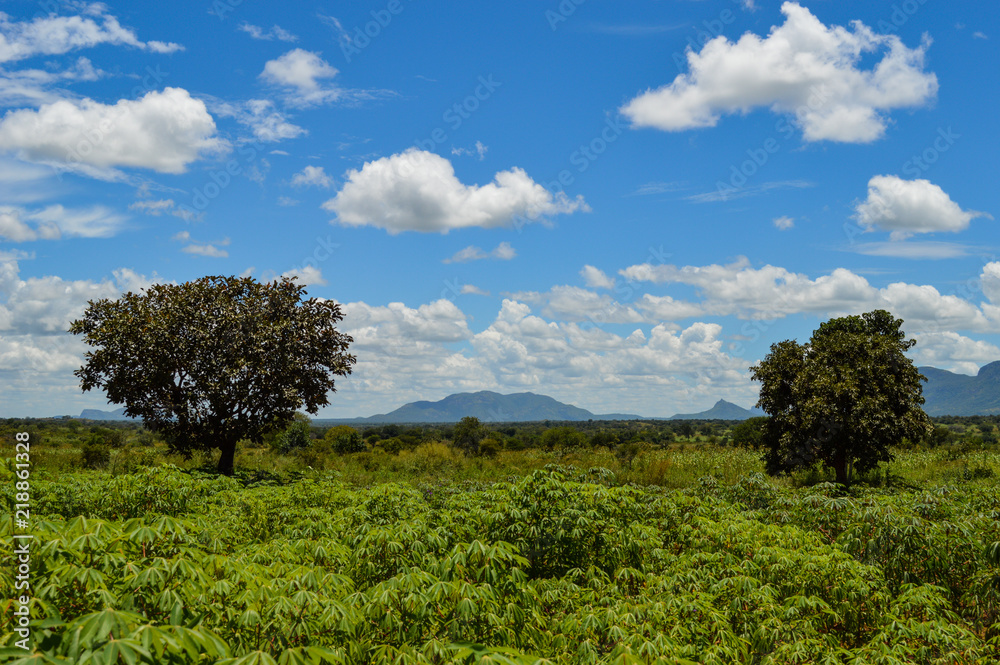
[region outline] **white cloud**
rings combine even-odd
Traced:
[[[982,289],[987,298],[995,305],[1000,306],[1000,262],[993,261],[984,266],[980,279]]]
[[[277,25],[273,25],[271,29],[265,31],[260,27],[244,22],[238,26],[238,29],[248,34],[254,39],[270,41],[276,39],[280,41],[290,42],[294,42],[298,41],[298,37]]]
[[[897,242],[883,242],[861,243],[852,246],[850,250],[865,255],[915,259],[947,259],[967,256],[973,247],[956,243],[940,242]]]
[[[591,288],[612,289],[615,284],[615,280],[596,267],[586,264],[579,274],[584,278],[586,286]]]
[[[324,203],[323,208],[336,214],[340,224],[347,226],[374,226],[395,234],[405,231],[446,232],[452,229],[472,227],[492,228],[515,225],[515,221],[536,221],[546,216],[588,209],[581,196],[572,201],[562,193],[554,195],[532,179],[519,167],[497,173],[493,182],[483,186],[462,184],[455,175],[453,166],[448,160],[435,154],[411,148],[405,152],[365,163],[361,170],[350,170],[346,175],[346,182],[336,197]]]
[[[131,270],[123,269],[114,271],[115,281],[65,280],[56,276],[20,279],[17,256],[0,256],[0,294],[5,297],[0,303],[0,331],[6,335],[42,335],[65,334],[72,320],[81,316],[89,300],[116,297],[126,290],[134,289],[159,281],[155,274],[150,279]]]
[[[137,211],[147,215],[156,216],[167,214],[180,218],[186,221],[194,221],[202,218],[202,213],[197,213],[188,208],[180,208],[173,199],[161,199],[159,200],[143,200],[137,201],[129,205],[129,210],[133,211]]]
[[[299,204],[299,201],[286,196],[279,196],[277,201],[278,205],[286,207],[294,206]]]
[[[5,206],[0,206],[0,237],[13,242],[55,239],[62,237],[85,237],[92,238],[114,236],[122,227],[127,218],[104,206],[96,205],[85,208],[66,208],[58,204],[54,204],[41,209],[34,210]]]
[[[917,343],[911,352],[917,366],[930,366],[955,372],[975,375],[981,366],[1000,359],[1000,347],[985,341],[972,339],[954,332],[937,332],[935,333],[918,333],[913,336]]]
[[[107,7],[99,2],[78,6],[79,9],[90,16],[38,16],[30,21],[12,21],[10,16],[0,12],[0,62],[10,62],[41,55],[60,55],[77,49],[94,47],[101,44],[124,45],[160,53],[169,53],[184,49],[181,45],[156,41],[145,43],[139,40],[132,30],[122,27],[116,18],[106,13]]]
[[[781,216],[773,219],[774,226],[780,230],[788,230],[794,228],[794,218],[786,216]]]
[[[451,154],[459,156],[464,155],[473,156],[477,156],[480,161],[484,159],[485,155],[488,150],[488,146],[485,146],[482,142],[477,140],[472,149],[466,148],[452,148]]]
[[[355,343],[360,348],[376,348],[387,342],[405,338],[418,342],[455,342],[472,338],[464,313],[452,302],[442,299],[412,309],[399,302],[390,303],[386,306],[370,306],[363,302],[349,303],[344,306],[343,329],[355,338]]]
[[[827,27],[805,8],[793,2],[785,2],[780,9],[787,19],[783,25],[773,27],[766,38],[747,33],[734,43],[721,35],[707,42],[699,52],[687,50],[689,73],[678,75],[671,84],[641,94],[620,108],[636,127],[652,127],[668,131],[715,126],[722,114],[743,113],[763,106],[777,113],[793,113],[807,141],[871,142],[883,136],[888,120],[886,113],[893,109],[926,105],[936,96],[938,85],[935,74],[923,71],[927,40],[917,48],[907,48],[896,35],[876,33],[859,21],[853,22],[851,30],[839,26]],[[874,53],[882,56],[871,70],[859,69],[861,59]]]
[[[323,79],[332,79],[338,74],[338,70],[331,66],[316,53],[297,48],[284,54],[278,58],[267,62],[259,78],[269,83],[289,89],[288,104],[296,106],[310,106],[335,101],[343,95],[343,90],[332,84],[324,84]]]
[[[457,252],[451,257],[442,261],[447,264],[452,263],[463,263],[473,261],[489,259],[510,260],[516,257],[516,250],[507,242],[501,242],[495,249],[488,253],[476,246],[468,246]]]
[[[461,287],[460,293],[463,295],[472,294],[476,295],[489,296],[490,294],[489,292],[470,284],[466,284]]]
[[[637,323],[647,321],[646,317],[631,307],[616,301],[610,296],[578,287],[565,285],[552,287],[548,292],[522,292],[507,294],[513,300],[522,301],[540,306],[542,315],[553,319],[575,322],[588,322],[600,325],[611,323]]]
[[[197,242],[192,239],[190,232],[186,231],[177,232],[171,239],[175,241],[189,243],[180,250],[189,254],[213,258],[226,258],[229,256],[227,251],[221,248],[229,245],[231,241],[228,237],[220,240],[207,243]]]
[[[328,188],[334,185],[333,178],[326,174],[323,167],[310,166],[305,167],[302,171],[293,175],[291,182],[292,185],[301,187],[306,186],[314,186],[322,188]]]
[[[203,101],[193,99],[185,89],[167,87],[161,92],[151,92],[137,100],[120,100],[116,105],[106,105],[87,99],[76,101],[63,100],[41,106],[38,110],[22,109],[8,112],[0,122],[0,150],[16,153],[23,159],[69,169],[88,167],[104,172],[115,167],[134,167],[151,169],[163,173],[184,173],[188,164],[199,158],[201,152],[219,150],[226,145],[215,136],[216,126]]]
[[[905,180],[893,175],[881,175],[870,178],[867,199],[855,206],[855,218],[861,226],[869,230],[877,228],[892,231],[892,239],[902,239],[912,234],[942,231],[956,232],[966,229],[973,218],[991,216],[982,212],[962,210],[940,187],[925,179]]]
[[[212,111],[223,117],[232,117],[241,124],[250,128],[257,140],[267,142],[275,142],[287,139],[293,139],[308,133],[306,129],[289,122],[286,115],[276,110],[272,101],[263,99],[252,99],[242,102],[223,102],[216,100],[212,100]],[[272,154],[282,154],[281,151],[272,151]]]
[[[875,309],[886,309],[905,321],[907,331],[975,330],[987,332],[1000,330],[1000,318],[957,296],[942,294],[932,285],[919,285],[897,282],[877,289],[863,277],[841,267],[814,279],[776,266],[766,265],[758,269],[752,268],[746,258],[742,258],[730,265],[686,266],[639,264],[619,271],[627,280],[663,284],[678,283],[696,287],[703,301],[698,304],[706,314],[733,315],[748,319],[780,318],[797,313],[811,313],[827,317],[846,314],[856,314]]]
[[[310,265],[287,271],[281,274],[281,277],[296,278],[299,284],[307,286],[317,285],[324,286],[328,284],[323,276],[320,268]]]
[[[12,71],[0,70],[0,105],[12,107],[38,106],[45,103],[50,103],[73,95],[65,90],[56,88],[58,84],[82,81],[94,81],[104,76],[105,72],[95,68],[89,59],[81,57],[68,69],[53,71],[37,69],[24,69]]]
[[[62,235],[91,238],[110,237],[116,234],[127,219],[106,206],[95,205],[84,208],[66,208],[58,203],[28,214],[27,218],[37,222],[40,227],[57,227]]]
[[[228,252],[211,243],[204,244],[193,244],[183,247],[181,251],[189,254],[214,258],[224,258],[228,257]]]

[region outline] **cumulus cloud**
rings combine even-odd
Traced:
[[[747,33],[734,43],[721,35],[707,42],[700,51],[687,50],[688,73],[679,75],[668,85],[641,94],[620,108],[636,127],[652,127],[668,131],[715,126],[723,114],[744,113],[763,106],[777,113],[793,113],[806,141],[870,142],[883,136],[891,109],[922,106],[933,100],[939,87],[935,74],[924,71],[924,60],[929,38],[916,48],[908,48],[897,35],[876,33],[858,20],[849,28],[824,25],[807,9],[794,2],[785,2],[780,9],[786,18],[784,24],[773,27],[766,38]],[[863,57],[881,56],[871,69],[859,68]]]
[[[310,165],[305,167],[302,171],[293,175],[291,182],[292,185],[297,187],[314,186],[322,188],[328,188],[334,185],[333,178],[326,174],[324,168]]]
[[[575,322],[588,322],[600,325],[607,323],[635,323],[647,321],[645,317],[630,306],[620,303],[607,294],[601,294],[579,287],[565,285],[552,287],[548,292],[520,292],[507,294],[511,299],[540,306],[542,315],[550,318]]]
[[[444,232],[458,228],[477,227],[488,228],[513,226],[516,222],[537,221],[547,216],[589,209],[581,197],[571,200],[562,193],[554,195],[532,179],[519,167],[497,173],[493,182],[485,185],[465,185],[459,181],[450,162],[436,154],[412,148],[405,152],[365,163],[361,170],[350,170],[345,176],[346,182],[336,197],[324,202],[323,208],[337,215],[337,221],[343,226],[374,226],[395,234],[405,231]]]
[[[878,289],[863,277],[841,267],[814,279],[771,264],[755,269],[744,256],[737,261],[728,265],[686,266],[638,264],[619,271],[627,280],[663,284],[677,283],[696,287],[703,301],[699,305],[705,313],[752,319],[779,318],[798,313],[811,313],[824,316],[855,314],[876,309],[886,309],[906,322],[907,330],[924,331],[959,330],[1000,331],[1000,320],[960,297],[941,293],[933,286],[897,282]]]
[[[442,263],[463,263],[473,261],[489,259],[510,260],[516,257],[516,250],[507,242],[501,242],[495,249],[488,253],[476,246],[468,246],[457,252],[451,257],[443,260]]]
[[[183,173],[191,162],[197,160],[202,152],[220,150],[225,144],[215,136],[216,126],[204,103],[191,97],[185,89],[167,87],[161,92],[153,91],[136,100],[120,100],[117,104],[107,105],[91,100],[63,100],[41,106],[38,110],[22,109],[8,112],[0,122],[0,150],[14,152],[22,159],[68,169],[91,167],[90,173],[106,172],[115,167],[138,167],[165,173]]]
[[[299,283],[308,286],[316,285],[323,286],[327,285],[327,282],[323,276],[320,268],[311,265],[307,265],[302,267],[287,271],[281,274],[281,277],[296,278]]]
[[[101,44],[124,45],[159,53],[169,53],[184,49],[181,45],[159,41],[141,42],[132,30],[123,27],[114,16],[108,15],[106,6],[100,3],[75,5],[86,15],[68,16],[38,16],[30,21],[13,21],[9,15],[0,12],[0,62],[11,62],[41,55],[60,55],[78,49],[95,47]]]
[[[980,279],[983,291],[987,298],[995,305],[1000,306],[1000,262],[993,261],[984,266]]]
[[[56,276],[20,279],[19,255],[0,255],[0,317],[0,331],[6,335],[44,335],[65,334],[72,320],[79,317],[86,308],[88,300],[104,298],[113,298],[128,290],[134,290],[159,281],[158,276],[147,277],[126,269],[114,270],[114,280],[103,280],[99,282],[88,280],[65,280]]]
[[[615,284],[615,280],[596,267],[589,265],[585,265],[579,274],[584,278],[586,286],[591,288],[612,289]]]
[[[918,333],[913,336],[917,343],[911,352],[917,366],[928,366],[971,375],[976,375],[981,366],[1000,359],[1000,348],[986,341],[973,339],[954,332],[936,332],[932,333]]]
[[[858,203],[855,208],[855,218],[859,225],[869,230],[878,229],[891,231],[893,240],[901,240],[915,233],[924,233],[940,231],[958,232],[967,228],[971,220],[980,217],[990,217],[987,213],[963,210],[938,186],[925,179],[905,180],[893,175],[879,175],[871,178],[868,184],[868,195],[865,201]]]
[[[285,88],[289,91],[288,104],[296,106],[311,106],[335,101],[342,96],[344,90],[333,84],[324,81],[335,78],[339,71],[330,65],[316,53],[297,48],[267,62],[260,76],[263,81]]]

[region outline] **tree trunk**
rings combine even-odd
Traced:
[[[234,460],[236,445],[236,440],[222,442],[219,447],[221,452],[218,468],[218,472],[223,475],[232,476],[234,471]]]
[[[834,467],[836,474],[836,483],[847,486],[849,480],[847,468],[847,456],[842,451],[838,451],[834,459]]]

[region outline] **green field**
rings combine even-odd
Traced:
[[[822,470],[774,479],[763,476],[758,454],[710,442],[726,440],[725,426],[690,436],[632,435],[634,445],[514,448],[506,434],[489,456],[465,456],[437,434],[392,437],[407,444],[393,453],[371,437],[366,452],[335,456],[306,448],[285,456],[267,448],[244,448],[232,479],[209,472],[211,459],[169,457],[161,444],[128,427],[103,469],[85,469],[81,446],[94,432],[78,425],[44,428],[32,423],[33,450],[31,578],[33,656],[13,647],[12,605],[15,566],[10,520],[3,520],[4,661],[22,663],[778,663],[1000,663],[1000,454],[970,430],[950,444],[897,451],[897,461],[846,490],[830,483]],[[7,459],[1,485],[10,513],[15,502],[14,461]]]

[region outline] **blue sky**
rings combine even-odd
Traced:
[[[299,7],[247,0],[105,4],[49,0],[0,4],[0,415],[49,416],[107,407],[102,394],[81,392],[75,376],[86,347],[64,331],[91,298],[114,297],[159,281],[182,282],[210,274],[297,275],[312,295],[342,302],[358,363],[320,416],[362,416],[461,391],[538,392],[591,410],[659,416],[702,410],[721,398],[749,407],[757,397],[747,369],[783,338],[804,339],[829,317],[889,308],[918,343],[910,353],[917,363],[969,373],[1000,357],[1000,266],[995,217],[1000,211],[996,174],[1000,20],[988,2],[848,2],[523,0],[505,3],[328,2]]]

